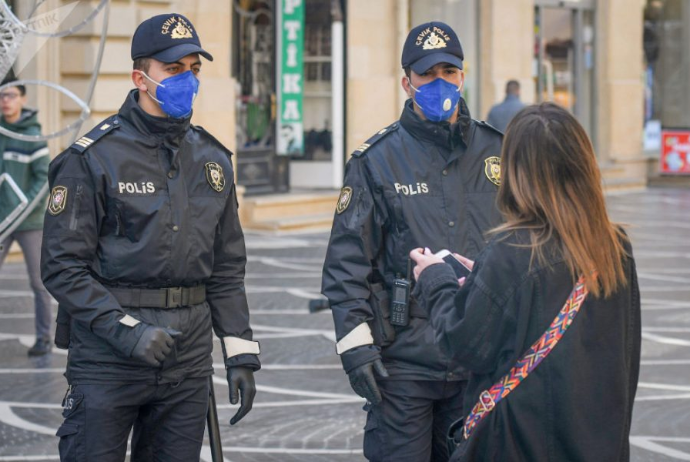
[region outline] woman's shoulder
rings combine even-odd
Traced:
[[[520,283],[529,271],[531,255],[531,249],[529,245],[529,234],[520,230],[513,230],[509,231],[502,231],[494,235],[477,259],[476,275],[485,290],[504,293]]]
[[[541,248],[542,258],[538,258],[533,252],[532,238],[528,229],[514,229],[506,231],[502,231],[493,236],[479,258],[481,271],[478,275],[492,291],[507,290],[511,287],[516,288],[531,276],[536,276],[544,270],[558,266],[563,260],[559,245],[553,239],[546,242]]]
[[[528,230],[524,229],[515,229],[497,232],[490,240],[482,253],[482,256],[485,263],[509,262],[512,264],[522,264],[525,258],[529,261],[531,254],[530,235]]]

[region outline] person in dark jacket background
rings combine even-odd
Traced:
[[[51,194],[46,215],[41,273],[46,286],[71,317],[71,335],[66,376],[70,387],[64,402],[64,422],[57,432],[62,461],[92,460],[125,461],[128,435],[133,426],[132,460],[199,461],[209,401],[209,378],[212,373],[212,328],[221,340],[232,404],[243,402],[230,424],[236,423],[251,409],[255,393],[253,372],[260,368],[258,342],[253,342],[244,283],[246,256],[244,239],[237,212],[237,199],[230,152],[206,131],[190,123],[193,103],[199,88],[200,56],[212,61],[212,56],[201,48],[197,32],[189,20],[180,14],[163,14],[144,21],[133,34],[132,49],[134,89],[127,96],[118,114],[107,118],[53,161],[50,171]]]
[[[609,221],[600,182],[601,178],[590,141],[581,125],[563,108],[549,103],[527,108],[517,115],[507,132],[502,153],[503,181],[498,192],[498,204],[507,222],[494,230],[495,236],[475,262],[458,255],[472,270],[469,276],[458,280],[448,265],[421,248],[411,252],[419,295],[424,299],[440,347],[472,372],[465,399],[465,421],[453,426],[452,434],[457,445],[452,461],[629,461],[629,436],[640,365],[641,327],[640,297],[631,245],[622,229]],[[555,320],[580,275],[589,293],[569,326],[551,352],[506,396],[505,383],[514,384],[517,376],[501,381]],[[542,356],[547,340],[537,348]],[[497,382],[498,395],[491,392]]]
[[[27,351],[30,356],[40,356],[48,353],[52,350],[50,329],[52,324],[51,297],[41,281],[40,268],[40,251],[43,231],[44,195],[21,223],[4,242],[0,242],[0,267],[1,267],[14,241],[18,242],[23,254],[27,269],[31,288],[34,294],[36,343]],[[49,151],[45,141],[24,141],[0,134],[0,173],[9,175],[26,197],[30,206],[48,181]],[[25,85],[9,85],[0,92],[0,105],[2,109],[0,125],[8,130],[24,135],[36,136],[41,134],[41,127],[38,121],[37,110],[25,108],[27,101]],[[15,194],[3,195],[10,192],[5,183],[0,203],[0,219],[5,219],[19,203]],[[3,84],[13,82],[9,80]]]
[[[500,216],[495,206],[495,197],[500,178],[499,157],[503,134],[483,123],[473,120],[461,95],[464,80],[462,47],[455,32],[446,24],[434,22],[415,27],[408,35],[402,55],[403,76],[402,85],[409,97],[399,121],[381,130],[358,149],[347,164],[343,187],[338,203],[323,271],[322,292],[329,300],[332,309],[338,343],[336,349],[355,392],[368,400],[364,442],[364,456],[373,461],[441,462],[449,458],[444,434],[452,421],[460,417],[466,374],[457,361],[433,344],[433,334],[424,309],[414,300],[408,302],[409,318],[401,324],[392,326],[391,298],[399,293],[398,284],[411,278],[407,273],[409,251],[427,241],[438,251],[446,248],[476,256],[487,244],[483,232],[499,224]]]
[[[514,79],[507,82],[505,91],[506,95],[504,101],[492,107],[487,117],[487,123],[488,123],[502,132],[505,132],[509,123],[519,111],[526,106],[520,101],[520,83]]]

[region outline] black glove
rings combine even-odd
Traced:
[[[381,395],[374,376],[374,369],[380,377],[390,377],[380,358],[371,362],[369,362],[350,371],[348,374],[351,386],[355,393],[364,398],[369,402],[375,405],[380,403],[382,399]]]
[[[175,338],[182,333],[172,328],[166,328],[155,326],[148,326],[143,332],[137,343],[132,351],[132,357],[154,367],[160,367],[166,356],[170,353],[175,342]]]
[[[230,425],[234,425],[238,422],[251,410],[256,393],[256,387],[252,369],[245,367],[236,366],[227,369],[227,377],[229,388],[230,401],[233,405],[238,403],[241,394],[241,406],[237,412],[230,421]]]

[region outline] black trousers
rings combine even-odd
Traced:
[[[388,380],[377,380],[383,399],[379,405],[366,404],[364,408],[368,412],[364,438],[364,455],[370,462],[445,462],[449,460],[446,438],[447,431],[452,423],[462,417],[462,404],[467,382]]]
[[[58,430],[60,459],[64,462],[124,462],[126,454],[128,437],[133,427],[131,461],[174,461],[187,462],[199,460],[204,434],[209,397],[209,378],[188,378],[179,383],[154,385],[140,384],[108,384],[76,385],[66,397],[63,412],[64,422]]]

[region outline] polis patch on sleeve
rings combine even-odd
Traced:
[[[206,176],[208,182],[213,189],[218,192],[223,192],[225,185],[225,180],[222,168],[218,163],[214,162],[209,162],[205,164]]]
[[[501,182],[501,177],[500,158],[496,156],[493,156],[485,159],[485,174],[488,179],[493,183],[499,187]]]
[[[337,214],[341,214],[347,209],[350,204],[352,196],[353,190],[351,187],[347,186],[341,189],[341,192],[336,206],[336,210]]]
[[[48,205],[48,212],[52,215],[57,215],[64,211],[65,207],[66,207],[68,191],[66,187],[62,186],[56,186],[52,189]]]

